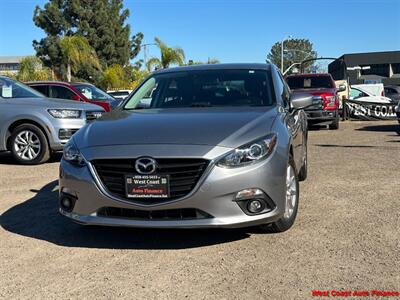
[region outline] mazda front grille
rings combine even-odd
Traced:
[[[171,159],[164,158],[160,159],[156,159],[157,164],[157,168],[154,174],[161,175],[169,175],[170,193],[170,197],[165,199],[145,198],[136,199],[135,202],[143,202],[143,204],[151,204],[163,202],[180,198],[189,194],[194,188],[207,167],[208,161],[204,159]],[[125,176],[137,174],[135,170],[135,159],[100,159],[91,161],[91,162],[103,184],[111,194],[129,201],[134,201],[126,197],[125,184]]]

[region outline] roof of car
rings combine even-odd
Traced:
[[[262,70],[271,70],[271,64],[255,63],[231,63],[229,64],[212,64],[194,65],[178,67],[162,69],[154,72],[154,74],[158,74],[178,72],[189,71],[194,71],[217,70],[245,70],[249,69]]]
[[[72,82],[54,81],[28,81],[30,82],[25,82],[25,84],[52,84],[67,85],[84,84],[92,85],[90,83],[84,82]]]
[[[299,74],[293,74],[286,76],[289,77],[314,77],[327,76],[331,77],[331,74],[327,73],[301,73]]]

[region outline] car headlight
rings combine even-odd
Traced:
[[[217,165],[219,166],[231,168],[244,166],[264,159],[268,157],[272,152],[275,146],[277,141],[277,137],[274,133],[265,137],[255,141],[247,144],[236,149],[229,153],[218,161]]]
[[[73,119],[80,118],[81,114],[81,111],[79,110],[60,109],[49,109],[48,111],[50,115],[54,117],[54,118],[67,119]]]
[[[72,138],[71,138],[65,146],[63,152],[63,159],[68,162],[75,165],[79,166],[83,166],[86,164],[85,160],[74,142]]]

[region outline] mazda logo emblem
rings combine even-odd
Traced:
[[[140,174],[146,175],[151,174],[155,172],[157,167],[157,163],[154,159],[146,157],[144,157],[136,160],[135,165],[135,170]]]

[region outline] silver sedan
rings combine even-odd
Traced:
[[[86,126],[75,135],[66,146],[60,168],[60,212],[80,224],[167,228],[240,227],[259,225],[263,228],[277,232],[285,231],[291,227],[296,217],[299,200],[299,181],[307,178],[307,122],[303,108],[320,103],[320,99],[315,99],[308,95],[291,96],[290,91],[275,66],[263,64],[230,64],[222,65],[184,67],[159,71],[151,75],[117,110]]]

